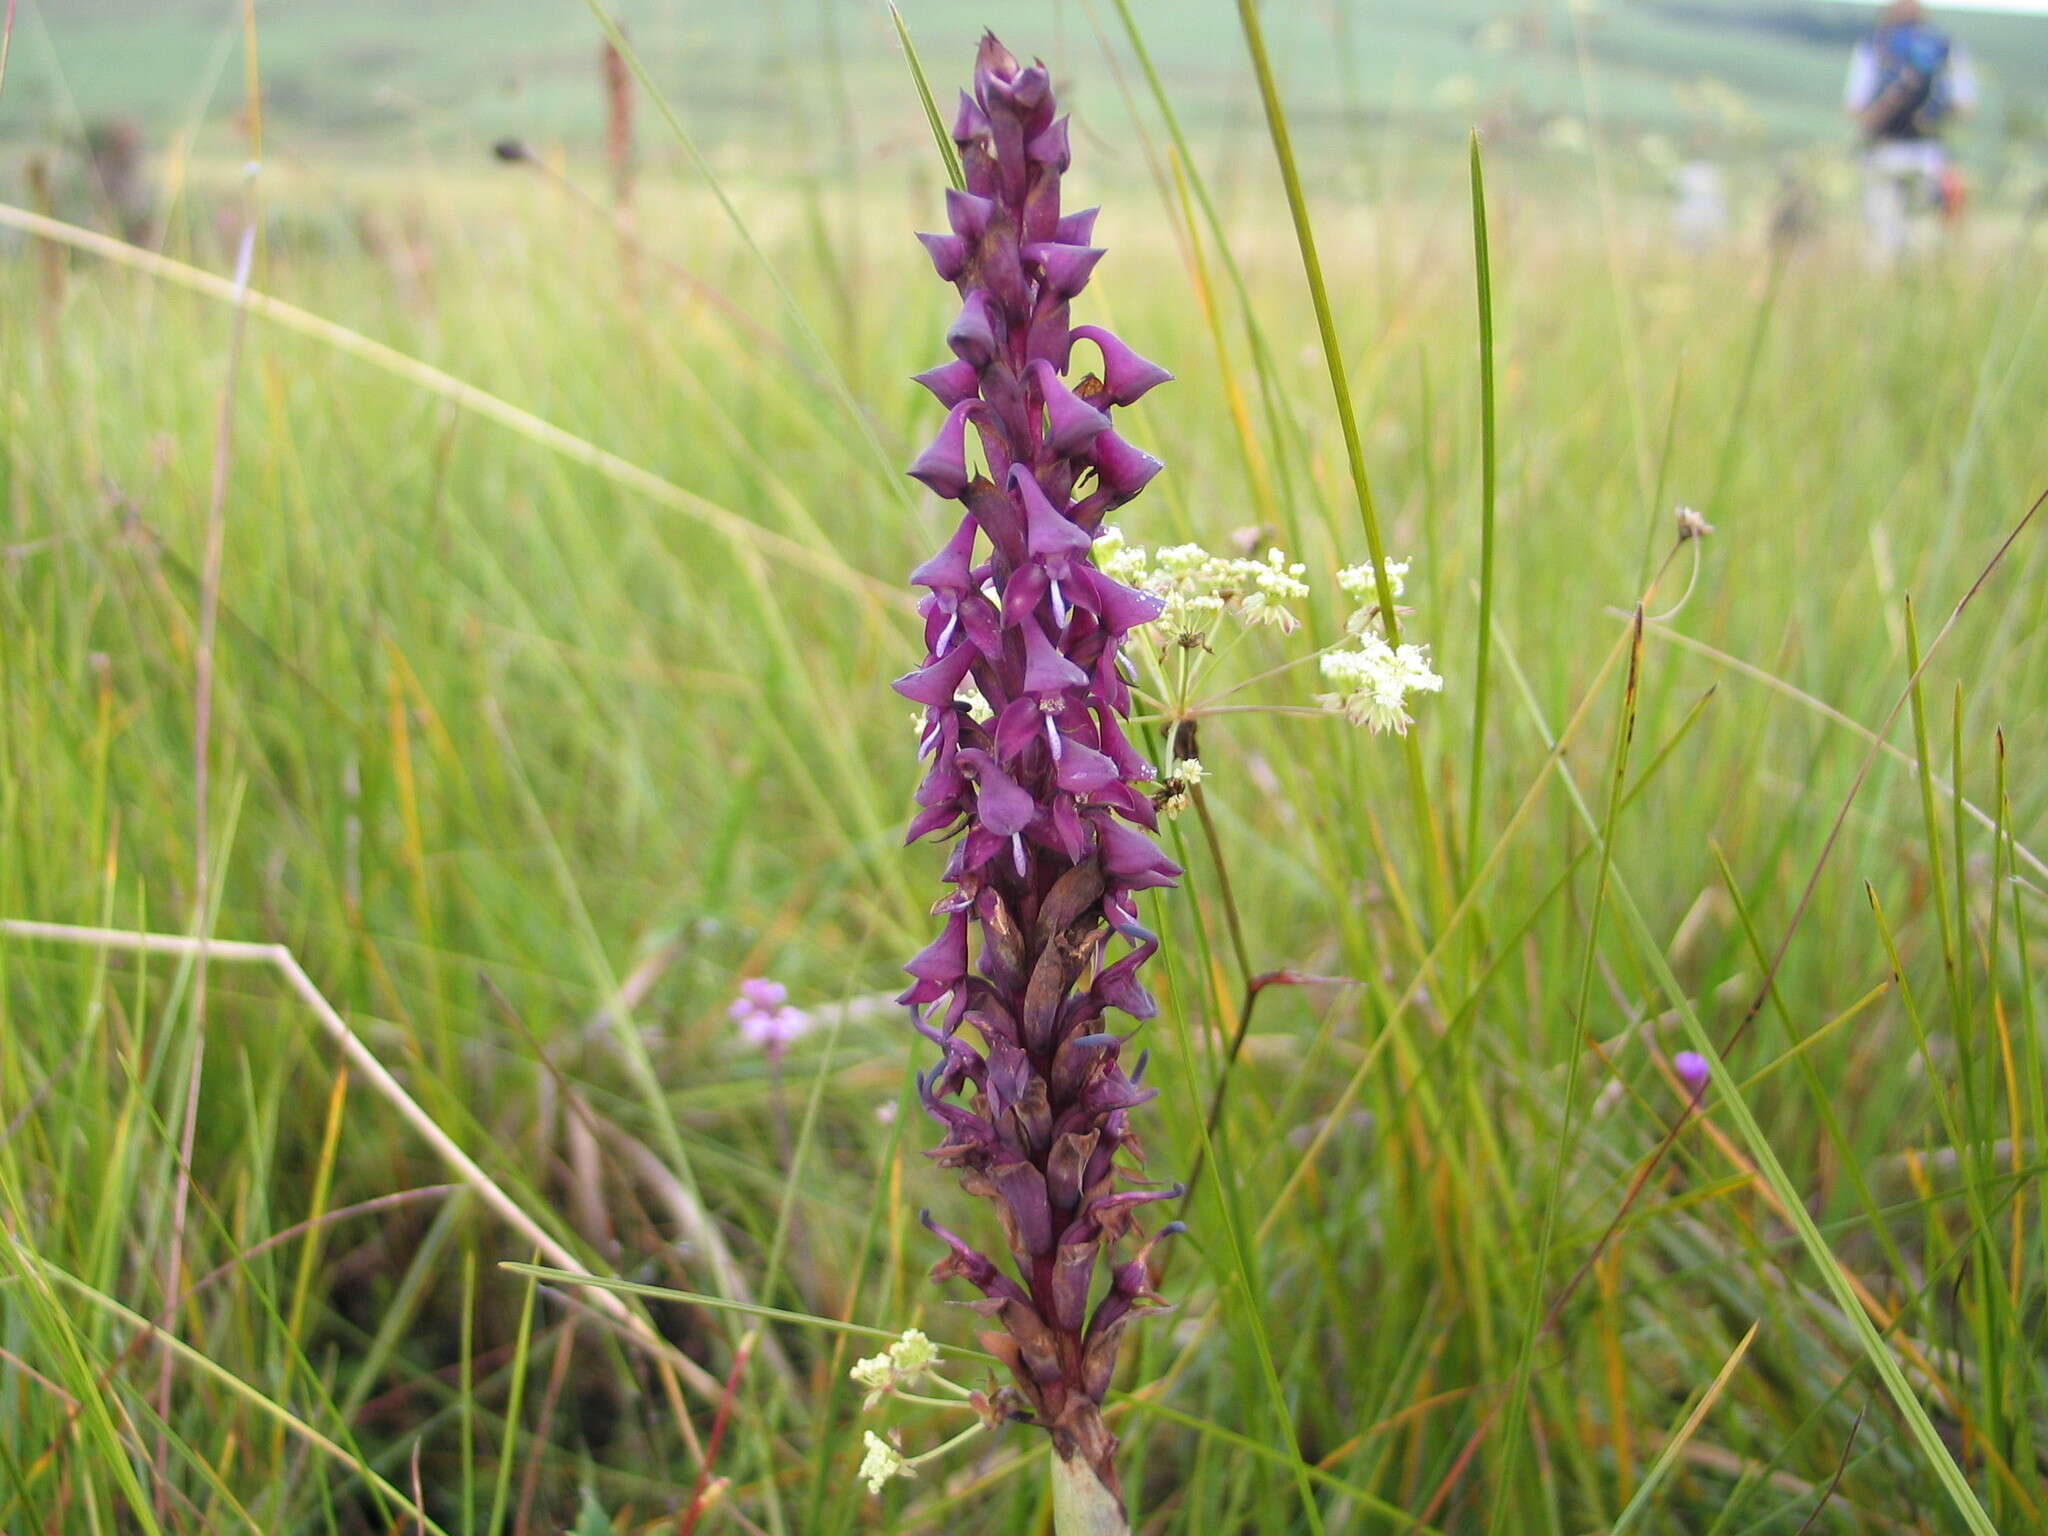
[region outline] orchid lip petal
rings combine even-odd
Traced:
[[[992,733],[994,754],[998,762],[1006,765],[1014,763],[1035,736],[1035,720],[1040,714],[1036,701],[1021,695],[1008,703],[994,720]]]
[[[998,328],[986,290],[976,289],[968,297],[946,334],[946,341],[958,358],[979,370],[986,367],[995,356],[999,347]]]
[[[1158,595],[1127,586],[1095,570],[1090,575],[1090,583],[1104,627],[1115,633],[1122,634],[1157,619],[1164,610],[1165,603]],[[1118,662],[1127,664],[1127,659],[1119,651]]]
[[[917,238],[924,246],[933,263],[938,276],[943,280],[952,281],[961,276],[968,262],[969,243],[958,234],[939,234],[919,233]]]
[[[1103,383],[1113,404],[1127,407],[1159,384],[1171,381],[1173,375],[1162,367],[1140,356],[1110,331],[1093,325],[1073,326],[1071,335],[1093,342],[1101,353],[1103,360]]]
[[[1080,399],[1059,377],[1047,361],[1040,359],[1031,364],[1031,374],[1038,385],[1044,402],[1047,421],[1046,447],[1055,455],[1066,456],[1084,451],[1099,438],[1109,434],[1109,418],[1102,411]]]
[[[1093,230],[1100,208],[1090,207],[1062,216],[1056,224],[1053,239],[1064,244],[1087,245],[1092,241]]]
[[[949,189],[945,196],[949,223],[957,237],[970,242],[977,240],[986,231],[995,212],[996,205],[992,200]]]
[[[977,782],[977,817],[983,827],[999,836],[1010,836],[1023,830],[1037,816],[1037,806],[1030,794],[1004,771],[985,750],[969,747],[956,755],[962,769],[972,774]]]
[[[1103,248],[1084,245],[1071,245],[1055,242],[1040,242],[1022,246],[1023,259],[1039,267],[1043,273],[1045,285],[1059,298],[1073,298],[1085,287],[1095,267],[1106,253]]]
[[[1132,446],[1110,429],[1096,435],[1089,445],[1089,457],[1095,468],[1103,489],[1109,496],[1113,505],[1119,505],[1136,496],[1163,467],[1159,460]]]
[[[1116,765],[1109,757],[1077,742],[1071,742],[1060,759],[1056,780],[1062,789],[1074,794],[1095,794],[1121,782]]]
[[[1031,562],[1018,567],[1012,574],[1003,594],[1002,609],[1003,621],[1006,626],[1015,626],[1023,623],[1036,608],[1039,600],[1051,581],[1044,565]]]
[[[941,497],[955,499],[964,494],[969,483],[965,446],[965,431],[969,413],[982,407],[978,400],[968,399],[960,402],[951,409],[934,440],[910,466],[908,473]]]
[[[934,706],[950,706],[955,693],[971,668],[976,655],[971,647],[958,646],[891,683],[895,691],[914,702]]]
[[[1023,622],[1026,665],[1023,683],[1026,692],[1042,697],[1072,688],[1086,686],[1088,674],[1053,647],[1036,620],[1027,617]]]
[[[913,376],[913,380],[926,388],[948,409],[975,396],[979,388],[979,372],[971,363],[958,357]]]

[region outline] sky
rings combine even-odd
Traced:
[[[1945,3],[1941,0],[1934,0],[1929,6],[1930,11],[1951,10],[2041,15],[2048,18],[2048,0],[1966,0],[1955,0],[1951,3]],[[1827,3],[1851,4],[1863,9],[1872,9],[1871,0],[1827,0]]]

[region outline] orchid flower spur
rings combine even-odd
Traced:
[[[1159,617],[1161,601],[1103,574],[1092,555],[1106,515],[1138,494],[1162,466],[1122,438],[1111,417],[1171,376],[1100,327],[1071,324],[1070,309],[1104,252],[1090,243],[1096,210],[1062,213],[1059,187],[1070,160],[1069,135],[1042,65],[1024,66],[988,35],[953,126],[967,185],[947,195],[948,232],[921,236],[940,277],[957,285],[964,302],[945,335],[952,358],[918,377],[948,412],[936,437],[908,472],[962,511],[954,534],[910,579],[923,590],[925,659],[894,687],[924,711],[919,754],[928,761],[908,836],[952,835],[939,935],[904,967],[914,980],[900,998],[941,1056],[919,1081],[922,1104],[946,1134],[931,1156],[994,1206],[1014,1266],[1006,1267],[925,1218],[949,1250],[933,1276],[965,1279],[982,1293],[972,1306],[1000,1327],[980,1337],[1015,1377],[1014,1417],[1043,1426],[1054,1444],[1056,1522],[1061,1533],[1127,1531],[1112,1436],[1100,1412],[1133,1311],[1162,1304],[1148,1281],[1149,1242],[1138,1229],[1141,1208],[1179,1193],[1131,1178],[1141,1156],[1130,1116],[1153,1092],[1139,1086],[1144,1059],[1127,1073],[1111,1011],[1143,1021],[1155,1008],[1137,976],[1158,942],[1138,921],[1137,893],[1171,884],[1181,871],[1154,844],[1153,769],[1125,736],[1130,697],[1119,656],[1129,631]],[[1077,341],[1099,355],[1098,371],[1072,378]]]

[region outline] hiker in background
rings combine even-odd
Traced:
[[[1703,157],[1696,157],[1680,165],[1673,178],[1676,200],[1673,212],[1673,229],[1681,247],[1695,257],[1702,256],[1721,245],[1728,232],[1729,210],[1722,172],[1717,164]]]
[[[1843,103],[1863,136],[1866,253],[1872,267],[1889,267],[1903,254],[1913,236],[1915,211],[1942,209],[1952,200],[1955,175],[1939,136],[1949,121],[1975,107],[1976,83],[1968,58],[1943,33],[1926,23],[1919,0],[1891,0],[1872,33],[1857,44],[1852,54]]]

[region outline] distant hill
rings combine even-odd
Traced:
[[[1406,124],[1435,130],[1480,118],[1509,140],[1585,110],[1580,41],[1604,118],[1686,146],[1838,144],[1845,138],[1837,103],[1845,50],[1869,19],[1859,8],[1762,0],[1599,0],[1572,13],[1561,4],[1499,5],[1480,0],[1275,0],[1265,8],[1274,48],[1305,132]],[[589,146],[604,132],[594,64],[599,33],[579,0],[274,0],[258,9],[266,117],[278,146],[313,156],[465,154],[503,134]],[[828,121],[873,149],[923,132],[880,0],[755,0],[712,8],[698,0],[617,0],[638,48],[707,145],[744,140],[754,154],[785,144],[794,158]],[[243,90],[236,0],[68,0],[25,10],[0,104],[0,137],[17,143],[75,136],[88,120],[132,118],[157,143],[179,131],[231,153]],[[1065,66],[1077,102],[1116,101],[1117,89],[1077,0],[902,0],[926,63],[943,82],[961,72],[982,23]],[[1256,116],[1231,0],[1131,0],[1157,61],[1196,133],[1228,136]],[[1955,12],[1946,22],[1976,53],[1987,91],[1977,141],[2028,140],[2048,116],[2048,19]],[[1115,140],[1125,119],[1121,107],[1091,114],[1091,131]]]

